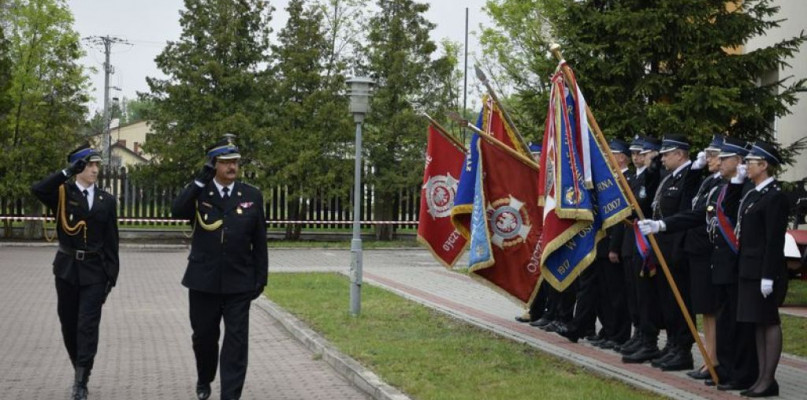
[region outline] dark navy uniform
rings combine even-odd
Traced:
[[[59,245],[53,264],[57,294],[57,312],[60,320],[63,340],[76,374],[72,399],[86,399],[86,387],[97,351],[102,307],[110,290],[117,282],[119,272],[118,235],[115,197],[93,185],[80,190],[75,182],[67,182],[69,176],[81,173],[87,164],[99,162],[101,158],[97,152],[85,145],[72,152],[68,159],[73,165],[62,171],[55,172],[32,186],[32,192],[42,203],[55,212]],[[92,191],[92,208],[83,190]]]
[[[631,252],[630,264],[627,269],[628,280],[635,282],[636,310],[638,321],[638,329],[641,336],[640,346],[628,348],[636,350],[632,352],[627,351],[623,352],[623,362],[634,363],[640,363],[653,359],[659,355],[657,344],[659,329],[664,325],[660,315],[658,295],[655,282],[658,278],[657,274],[642,273],[644,260],[638,253],[633,228],[627,228],[623,241],[623,253],[627,251]],[[664,172],[659,157],[655,157],[648,167],[637,169],[634,178],[628,182],[640,208],[645,216],[652,215],[652,203]],[[660,150],[661,141],[651,137],[642,138],[643,154]],[[630,246],[628,251],[624,246]]]
[[[189,289],[190,318],[193,331],[193,347],[196,358],[198,399],[206,399],[210,394],[210,383],[215,377],[219,356],[220,322],[224,320],[225,334],[220,356],[221,399],[238,399],[241,394],[247,370],[249,314],[250,304],[262,291],[267,282],[268,263],[263,196],[257,188],[237,181],[232,183],[232,188],[224,187],[221,191],[214,181],[203,184],[197,180],[186,187],[174,201],[172,212],[174,217],[191,220],[194,226],[194,230],[188,264],[182,283]],[[212,148],[208,154],[211,160],[240,157],[235,146],[226,143]],[[228,188],[226,198],[221,194]]]
[[[705,226],[699,226],[686,230],[683,250],[688,258],[690,277],[690,292],[692,304],[692,309],[695,314],[715,314],[718,306],[717,292],[712,283],[712,266],[711,262],[713,245],[710,241]],[[723,180],[718,173],[705,177],[692,201],[692,210],[705,209],[707,201]]]
[[[668,358],[657,359],[656,365],[666,370],[692,369],[691,347],[694,341],[678,304],[666,277],[660,276],[656,280],[661,309],[669,343]],[[691,170],[692,163],[688,161],[665,177],[660,184],[653,205],[653,219],[667,218],[681,212],[691,210],[692,200],[698,189],[701,179],[701,171]],[[691,314],[691,304],[689,292],[689,261],[684,252],[685,233],[681,232],[677,233],[662,233],[656,235],[659,247],[687,309]],[[681,136],[666,136],[662,146],[662,154],[669,149],[689,150],[689,144]]]

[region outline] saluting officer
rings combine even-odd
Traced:
[[[715,350],[711,355],[721,382],[717,388],[721,390],[740,390],[749,388],[757,377],[757,362],[755,354],[754,330],[751,324],[737,322],[737,286],[738,282],[737,263],[738,244],[734,234],[737,209],[739,205],[741,189],[732,187],[743,184],[745,176],[745,167],[742,163],[742,158],[748,154],[750,145],[739,139],[726,137],[721,146],[719,172],[722,178],[718,186],[710,191],[705,202],[698,202],[694,209],[660,221],[641,221],[640,226],[643,233],[655,233],[660,230],[669,232],[680,231],[701,226],[705,227],[708,241],[712,247],[710,264],[711,274],[702,278],[709,279],[716,297],[715,301],[718,306],[716,310]],[[729,186],[729,180],[736,185]]]
[[[780,390],[774,375],[782,352],[782,334],[778,309],[786,294],[788,280],[784,256],[784,237],[787,228],[789,203],[778,182],[775,178],[783,161],[775,147],[768,143],[756,141],[746,158],[748,176],[755,186],[744,195],[740,202],[737,226],[737,235],[739,243],[739,282],[738,321],[756,324],[756,344],[759,372],[756,382],[741,394],[748,397],[759,397],[778,396]]]
[[[32,186],[32,192],[42,203],[55,212],[59,245],[53,264],[57,297],[57,311],[60,320],[63,340],[75,372],[71,399],[78,400],[86,399],[88,395],[87,385],[97,351],[102,306],[112,287],[116,284],[119,270],[118,237],[116,202],[112,196],[96,186],[101,158],[99,154],[88,145],[84,145],[67,155],[68,167],[54,173]],[[67,183],[70,177],[75,177],[75,181]]]
[[[192,220],[194,227],[191,250],[187,268],[182,282],[189,290],[190,321],[193,332],[192,338],[197,370],[197,398],[203,400],[209,397],[219,361],[219,348],[220,324],[223,318],[225,331],[220,357],[221,400],[240,399],[247,369],[249,314],[251,301],[261,295],[267,282],[268,263],[263,196],[257,188],[236,180],[241,156],[231,136],[208,149],[206,162],[192,183],[185,188],[174,202],[172,212],[174,217]]]
[[[680,212],[690,210],[692,206],[692,200],[698,189],[701,179],[701,173],[693,169],[689,156],[690,144],[683,135],[667,135],[662,142],[660,153],[664,167],[670,173],[662,179],[653,202],[653,219],[660,219],[670,217]],[[674,371],[694,368],[691,348],[694,341],[669,284],[664,275],[656,278],[657,289],[668,340],[667,352],[650,364],[665,371]],[[669,267],[675,283],[688,310],[691,311],[691,304],[689,292],[689,262],[684,253],[685,233],[662,233],[657,236],[658,245]],[[650,255],[655,258],[655,254]]]

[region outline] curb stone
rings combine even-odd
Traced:
[[[355,386],[376,400],[412,400],[409,396],[382,381],[380,377],[371,371],[365,368],[355,360],[337,350],[319,334],[309,328],[301,321],[264,296],[261,296],[255,303],[260,309],[279,321],[290,334],[318,357],[329,364],[334,370]]]

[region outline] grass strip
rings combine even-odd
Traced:
[[[542,352],[528,345],[511,341],[408,300],[375,286],[364,285],[362,291],[362,312],[360,317],[350,317],[349,312],[349,282],[346,277],[332,273],[272,273],[269,280],[268,297],[306,323],[340,350],[376,373],[385,381],[417,399],[503,399],[526,398],[567,399],[643,399],[664,397],[631,387],[619,381],[595,375],[587,370]]]

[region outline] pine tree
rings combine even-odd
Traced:
[[[582,2],[566,0],[566,16],[559,20],[558,31],[565,43],[564,57],[569,60],[601,126],[610,135],[624,137],[644,133],[658,136],[669,133],[685,134],[697,145],[704,145],[713,134],[721,133],[746,139],[772,139],[772,117],[787,115],[797,100],[795,94],[804,90],[805,80],[774,79],[767,82],[765,77],[779,70],[807,38],[803,33],[768,47],[748,52],[739,51],[748,40],[778,26],[779,22],[770,19],[777,9],[767,0],[726,1],[722,0],[695,1],[685,0],[648,1],[638,0],[591,0]]]
[[[147,78],[151,93],[143,95],[141,100],[151,101],[154,105],[145,113],[153,133],[148,136],[144,148],[147,152],[158,155],[159,162],[149,165],[139,177],[154,182],[175,185],[185,183],[204,162],[204,150],[227,133],[237,134],[236,142],[242,149],[242,169],[248,177],[260,175],[260,168],[253,161],[257,153],[272,150],[266,148],[266,127],[272,122],[268,104],[271,76],[265,73],[265,64],[269,62],[268,52],[272,7],[265,1],[235,0],[186,0],[180,19],[182,33],[178,41],[169,43],[155,61],[167,79]]]
[[[434,25],[422,16],[428,9],[429,5],[409,0],[378,0],[377,5],[378,10],[370,20],[367,51],[368,57],[367,68],[378,83],[372,99],[371,110],[365,123],[365,153],[373,172],[368,178],[367,183],[374,186],[375,204],[374,220],[397,220],[394,214],[396,197],[399,192],[410,190],[422,179],[423,153],[426,141],[424,120],[413,111],[409,101],[426,105],[436,103],[429,90],[447,79],[443,74],[451,72],[451,68],[440,67],[440,63],[451,60],[434,61],[430,58],[437,48],[428,36]],[[376,225],[376,238],[389,241],[393,236],[394,228],[389,225]]]
[[[300,217],[303,204],[300,199],[348,192],[349,183],[345,178],[351,176],[352,164],[343,158],[347,151],[344,145],[352,140],[352,120],[347,110],[347,100],[340,92],[344,84],[340,66],[336,64],[323,24],[323,15],[321,9],[303,0],[291,0],[287,7],[289,18],[285,26],[278,34],[278,44],[271,47],[273,61],[272,74],[276,79],[274,98],[276,109],[269,135],[269,141],[274,151],[261,158],[261,164],[267,168],[267,178],[270,185],[283,185],[287,188],[286,205],[289,212],[288,219],[296,220]],[[286,239],[295,239],[299,237],[301,225],[291,225],[286,230]]]

